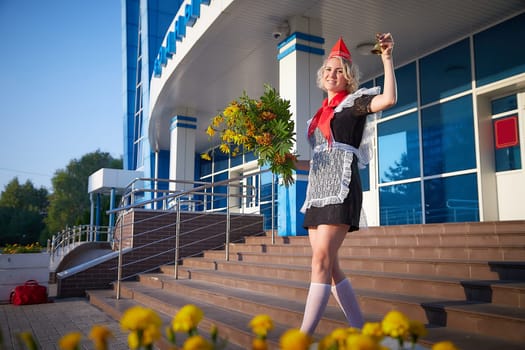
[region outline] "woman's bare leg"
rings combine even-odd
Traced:
[[[306,302],[303,320],[301,327],[301,331],[309,334],[313,333],[323,314],[327,304],[330,295],[333,276],[333,269],[337,265],[337,252],[345,238],[348,227],[347,225],[320,225],[316,228],[310,228],[309,233],[310,242],[312,249],[312,262],[311,281],[309,291]]]

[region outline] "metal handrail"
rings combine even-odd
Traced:
[[[231,209],[235,207],[231,202],[231,198],[238,198],[241,202],[243,198],[252,197],[256,190],[254,186],[250,186],[252,195],[246,195],[242,190],[232,194],[231,188],[246,188],[239,182],[247,177],[268,172],[269,169],[216,182],[200,182],[145,178],[136,178],[128,185],[128,189],[122,197],[119,207],[106,213],[111,214],[119,214],[117,222],[122,220],[123,214],[132,209],[148,209],[161,210],[156,217],[170,213],[176,212],[175,235],[175,247],[168,249],[174,251],[175,278],[179,278],[180,244],[180,238],[182,234],[180,230],[181,218],[180,214],[184,211],[184,203],[189,203],[202,196],[203,201],[198,202],[202,210],[197,210],[194,206],[192,211],[201,213],[205,215],[219,211],[226,211],[226,228],[224,245],[225,249],[225,260],[229,260]],[[120,299],[120,284],[123,279],[131,278],[131,276],[124,277],[122,272],[123,266],[123,230],[124,222],[120,222],[118,233],[118,237],[113,237],[118,250],[116,297]],[[194,187],[186,191],[178,190],[159,190],[156,181],[189,185]],[[275,204],[274,179],[272,174],[272,190],[271,197],[268,201],[271,205],[271,227],[272,243],[275,242],[274,209]],[[219,199],[226,200],[226,207],[215,208],[214,203]],[[151,182],[150,188],[145,188],[136,184],[142,184]],[[225,186],[226,190],[222,192],[215,190]],[[263,202],[263,198],[258,198],[259,203]],[[147,199],[146,193],[151,193]],[[160,240],[151,244],[159,243]],[[169,203],[174,204],[170,207]]]
[[[52,238],[47,240],[47,246],[46,250],[50,255],[51,262],[54,262],[55,257],[64,255],[83,242],[88,242],[99,241],[99,236],[106,236],[108,242],[111,234],[111,228],[107,226],[76,225],[78,226],[68,227],[52,236]]]

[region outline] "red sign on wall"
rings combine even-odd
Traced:
[[[494,121],[494,125],[495,145],[497,149],[500,149],[515,146],[519,144],[518,129],[518,120],[517,116],[512,116],[510,117],[502,118]]]

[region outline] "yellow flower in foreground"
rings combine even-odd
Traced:
[[[437,343],[432,346],[432,350],[458,350],[458,349],[452,342],[448,341],[443,341]]]
[[[201,155],[201,159],[207,160],[210,161],[212,160],[211,156],[207,153],[202,153]]]
[[[162,335],[160,330],[160,326],[159,326],[151,324],[143,331],[142,336],[142,345],[149,345],[153,344],[153,342],[161,338]]]
[[[253,333],[260,337],[264,337],[263,338],[267,336],[268,331],[272,330],[274,326],[273,323],[272,319],[267,315],[263,314],[255,316],[250,322],[249,325],[251,328]]]
[[[370,336],[377,340],[381,340],[384,336],[381,323],[377,322],[369,322],[365,323],[362,329],[362,334]]]
[[[307,334],[302,332],[298,329],[288,329],[280,338],[280,350],[308,350],[312,342],[312,338]]]
[[[392,310],[385,316],[382,322],[382,329],[385,335],[389,336],[393,338],[400,339],[405,338],[408,334],[409,329],[410,325],[409,319],[402,313],[396,310]]]
[[[199,335],[195,335],[190,337],[184,342],[183,346],[183,350],[213,350],[213,345],[201,336]]]
[[[72,350],[79,349],[79,344],[82,337],[82,334],[79,332],[71,332],[62,337],[59,341],[59,348],[62,350]]]
[[[140,342],[140,338],[141,338],[138,333],[138,331],[132,331],[128,336],[128,347],[131,349],[137,349],[141,346]]]
[[[111,331],[105,326],[101,325],[94,325],[91,330],[89,336],[90,339],[92,340],[96,350],[107,350],[108,348],[108,342],[109,338],[113,337],[113,335]]]
[[[162,321],[158,315],[151,309],[140,306],[134,306],[125,311],[120,321],[121,328],[124,330],[135,331],[144,330],[152,325],[158,328],[160,328],[162,324]]]
[[[360,330],[358,328],[351,327],[347,328],[338,328],[334,330],[328,335],[321,339],[319,343],[318,348],[320,350],[333,349],[334,347],[340,349],[344,349],[344,345],[349,335],[354,334],[359,334]]]
[[[326,344],[327,348],[332,348],[330,347],[335,346],[339,349],[344,349],[346,341],[349,335],[359,333],[359,330],[355,328],[335,328],[337,329],[333,330],[329,336],[330,341],[329,342],[327,338],[327,342]]]
[[[198,325],[202,319],[204,315],[202,310],[196,306],[192,304],[188,304],[183,307],[179,311],[175,316],[172,321],[172,327],[175,332],[186,332],[190,333],[196,330]]]
[[[128,346],[132,349],[136,349],[143,345],[150,345],[161,336],[160,329],[162,325],[162,321],[156,312],[151,309],[140,306],[134,306],[125,311],[120,321],[121,328],[132,332],[128,335]]]
[[[319,350],[323,350],[336,349],[337,347],[337,341],[333,338],[331,334],[329,334],[321,339],[318,344],[317,349]]]
[[[252,342],[252,350],[268,350],[268,345],[266,339],[262,339],[258,337],[256,338],[254,338]]]
[[[362,334],[351,334],[347,339],[346,343],[347,349],[358,350],[381,350],[382,346],[375,339],[370,336]]]

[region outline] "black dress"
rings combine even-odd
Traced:
[[[344,224],[349,225],[349,231],[354,231],[359,229],[362,204],[362,187],[358,167],[358,160],[355,153],[339,150],[335,148],[315,153],[310,164],[309,182],[303,226],[304,228],[315,227],[320,224]],[[343,109],[339,112],[335,112],[331,124],[331,129],[334,141],[338,143],[348,145],[356,149],[360,146],[369,110],[369,106],[374,95],[363,95],[354,99],[353,106]],[[319,193],[315,194],[311,186],[321,192],[326,186],[330,187],[333,183],[337,183],[333,187],[340,186],[344,190],[339,192],[339,196],[344,195],[344,197],[337,199],[322,199],[309,201],[310,195],[320,197]],[[314,148],[320,145],[326,147],[327,141],[318,129],[310,137],[310,142]],[[349,178],[345,180],[340,178],[345,171],[344,166],[349,166],[350,170],[346,169]]]

